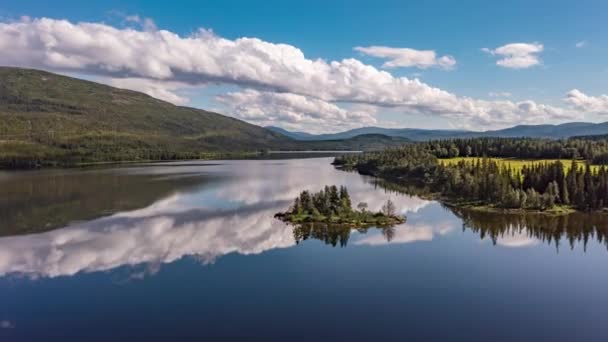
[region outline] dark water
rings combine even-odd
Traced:
[[[445,208],[438,203],[384,190],[366,177],[333,169],[328,158],[317,159],[189,163],[84,171],[0,173],[0,341],[185,340],[390,340],[541,341],[608,341],[608,252],[607,248],[608,220],[604,216],[579,214],[561,218],[478,214]],[[355,204],[363,200],[375,211],[390,197],[408,218],[407,223],[390,229],[349,230],[294,230],[273,218],[274,213],[285,210],[302,189],[318,190],[325,184],[347,185]]]

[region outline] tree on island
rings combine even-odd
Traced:
[[[386,203],[382,208],[382,212],[387,216],[395,216],[395,211],[396,211],[394,203],[389,199]]]
[[[326,186],[318,192],[312,194],[308,191],[302,191],[299,196],[295,199],[288,212],[283,213],[279,213],[275,216],[283,220],[294,223],[303,222],[315,222],[349,224],[355,226],[372,225],[386,226],[404,222],[404,218],[396,215],[396,211],[394,203],[390,200],[387,201],[381,212],[374,213],[367,210],[367,204],[363,202],[358,204],[358,210],[352,209],[352,201],[346,187],[342,186],[339,187],[333,186]]]
[[[325,186],[324,189],[316,193],[311,196],[309,191],[302,191],[299,197],[295,199],[290,211],[291,214],[318,216],[320,215],[327,216],[346,214],[352,212],[350,196],[346,187],[342,186],[338,189],[335,185],[330,186]]]

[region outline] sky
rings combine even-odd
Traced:
[[[176,104],[216,111],[262,126],[271,125],[293,130],[324,133],[366,126],[486,130],[522,124],[560,123],[574,121],[608,121],[608,2],[604,1],[354,1],[246,1],[86,1],[0,1],[0,64],[41,69],[139,91]]]

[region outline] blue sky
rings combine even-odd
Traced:
[[[344,94],[321,89],[312,82],[308,88],[263,79],[255,79],[253,83],[221,76],[221,81],[209,82],[209,74],[196,72],[197,82],[184,87],[182,79],[164,78],[131,70],[124,75],[112,74],[112,80],[92,66],[111,63],[104,59],[75,66],[44,60],[23,61],[0,56],[0,63],[40,68],[145,91],[145,87],[134,83],[153,79],[157,92],[147,91],[153,95],[177,94],[180,103],[219,111],[261,125],[274,124],[288,128],[315,131],[334,131],[365,125],[416,127],[489,129],[525,122],[604,121],[608,110],[607,88],[608,72],[608,43],[607,39],[608,2],[600,1],[431,1],[176,1],[168,2],[132,1],[60,1],[21,1],[0,2],[0,18],[7,26],[43,18],[66,19],[70,24],[97,23],[121,30],[131,29],[145,31],[144,18],[152,19],[156,30],[165,30],[185,38],[198,34],[200,28],[211,30],[218,37],[232,42],[242,37],[256,38],[263,42],[289,45],[300,50],[307,60],[341,61],[352,58],[381,72],[387,72],[394,78],[418,79],[426,86],[446,92],[458,99],[437,98],[445,104],[438,108],[431,98],[416,102],[428,92],[424,89],[405,95],[409,88],[402,85],[389,91],[395,98],[385,102],[387,87],[380,81],[365,94]],[[456,62],[452,67],[410,65],[386,67],[387,56],[379,57],[378,52],[362,53],[354,47],[373,47],[435,52],[437,57],[448,56]],[[499,54],[499,48],[514,43],[542,46],[541,51],[532,53],[533,65],[513,68],[496,64],[508,56]],[[79,55],[77,50],[59,46],[61,53]],[[580,91],[568,101],[563,100],[574,89]],[[16,43],[5,36],[4,48]],[[534,106],[518,106],[526,100],[534,101]],[[22,54],[35,53],[32,43]],[[135,74],[138,79],[126,81],[120,79]],[[291,71],[290,60],[279,61]],[[286,75],[296,80],[302,71]],[[217,99],[227,93],[243,95]],[[351,85],[361,89],[371,82]],[[173,72],[186,72],[171,65]],[[138,54],[149,54],[148,50],[138,50]],[[41,35],[39,26],[33,35]],[[230,76],[237,71],[228,69]]]

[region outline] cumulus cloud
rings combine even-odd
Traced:
[[[372,46],[368,47],[356,47],[353,49],[364,54],[376,57],[387,59],[387,61],[382,66],[386,68],[405,67],[414,67],[422,69],[426,69],[430,67],[438,67],[444,69],[452,69],[456,64],[456,60],[451,56],[447,55],[439,57],[437,56],[435,51],[431,50],[417,50],[409,48],[398,48],[382,46]]]
[[[608,115],[608,95],[592,96],[586,94],[577,89],[572,89],[566,96],[564,100],[566,103],[583,112],[605,115]]]
[[[277,122],[282,122],[284,127],[303,128],[310,132],[322,132],[328,128],[326,125],[358,126],[376,124],[376,119],[374,115],[376,107],[360,105],[354,110],[347,110],[336,105],[336,104],[319,99],[291,93],[279,93],[246,89],[246,90],[217,96],[217,100],[229,107],[234,115],[242,119],[262,125],[270,125]]]
[[[377,108],[390,107],[407,115],[412,113],[445,117],[460,125],[497,127],[521,122],[536,123],[570,117],[566,110],[529,101],[520,102],[486,101],[458,96],[415,79],[399,77],[352,58],[336,61],[307,58],[301,50],[291,45],[270,43],[256,38],[225,39],[203,29],[184,37],[166,30],[139,30],[132,28],[119,28],[97,23],[74,23],[64,20],[43,18],[20,22],[0,23],[0,64],[31,67],[114,78],[114,83],[148,92],[177,103],[186,101],[170,85],[183,84],[198,86],[210,84],[226,84],[239,86],[242,90],[217,97],[235,116],[262,123],[262,115],[271,115],[267,121],[278,120],[292,124],[317,122],[328,124],[342,118],[345,125],[373,121],[370,105]],[[541,44],[510,44],[490,52],[505,57],[498,64],[512,66],[539,63],[535,53],[543,50]],[[437,65],[449,66],[453,61],[447,56],[436,58],[430,55]],[[396,56],[388,62],[395,66],[407,62],[403,56]],[[419,66],[429,62],[426,56],[415,61]],[[366,105],[365,109],[349,107],[354,105]],[[271,108],[260,108],[263,103]]]
[[[159,99],[178,105],[184,105],[190,102],[189,98],[177,94],[176,90],[187,88],[191,85],[179,82],[164,81],[142,78],[101,78],[99,81],[110,85],[114,87],[138,91]]]
[[[482,48],[482,51],[500,57],[496,64],[502,67],[514,69],[520,69],[529,68],[533,66],[541,64],[538,54],[542,52],[544,48],[542,44],[534,42],[536,43],[513,43],[504,45],[497,48],[496,49]]]

